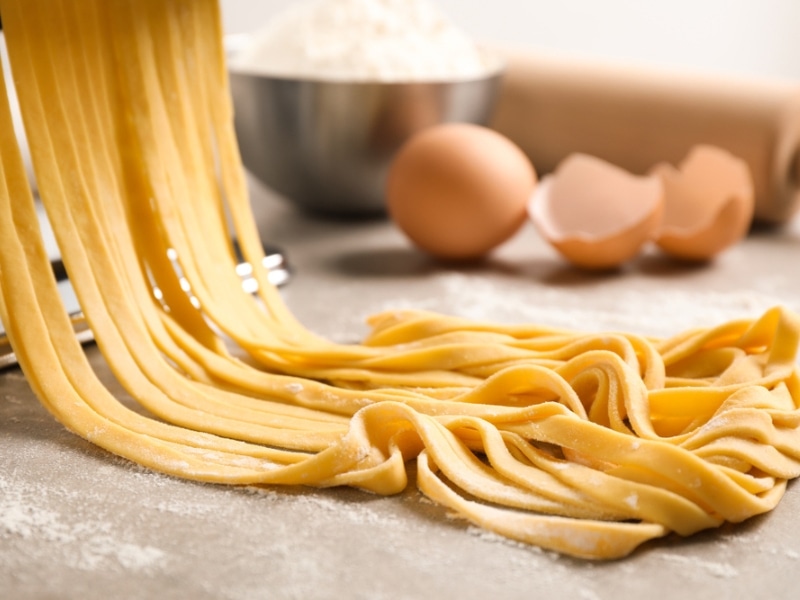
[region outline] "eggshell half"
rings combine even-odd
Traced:
[[[656,240],[657,245],[666,253],[685,260],[706,261],[741,240],[747,233],[752,222],[755,204],[754,189],[751,173],[746,163],[724,150],[713,146],[701,145],[693,148],[678,169],[666,164],[657,165],[652,172],[661,178],[665,192],[665,211],[662,226]]]
[[[542,236],[554,246],[567,260],[580,267],[590,269],[608,269],[618,266],[635,256],[646,242],[652,239],[660,224],[663,211],[663,186],[658,176],[638,176],[598,158],[583,154],[572,154],[559,165],[553,174],[543,178],[532,198],[529,208],[529,215]]]

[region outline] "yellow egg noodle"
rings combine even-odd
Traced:
[[[260,289],[256,299],[241,288],[229,234],[232,225],[247,261],[260,265],[263,252],[251,214],[233,129],[217,0],[0,0],[7,44],[40,192],[78,298],[108,365],[138,406],[121,403],[100,381],[74,337],[45,253],[4,90],[1,99],[0,316],[31,387],[50,412],[70,430],[111,452],[161,472],[198,481],[245,485],[353,486],[383,494],[398,493],[408,485],[408,464],[416,459],[416,483],[422,493],[475,524],[508,537],[570,555],[593,559],[623,557],[643,542],[674,532],[685,535],[772,510],[800,468],[800,387],[796,359],[800,324],[796,315],[777,307],[755,320],[740,320],[659,340],[627,333],[587,333],[526,325],[499,325],[416,311],[389,312],[370,318],[372,332],[361,345],[338,345],[310,333],[292,316],[262,269],[255,269]],[[200,307],[190,301],[183,278]]]

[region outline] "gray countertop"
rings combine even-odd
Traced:
[[[454,519],[421,496],[413,486],[398,497],[379,497],[349,489],[333,490],[233,488],[182,481],[148,471],[110,455],[65,431],[39,404],[17,368],[0,373],[0,597],[5,598],[534,598],[623,599],[632,598],[795,598],[794,582],[800,563],[800,489],[793,483],[775,512],[687,539],[670,538],[644,546],[627,559],[606,564],[576,561],[504,540]],[[566,266],[529,226],[482,264],[461,268],[439,264],[414,251],[388,221],[345,222],[316,220],[300,215],[253,182],[254,203],[264,240],[283,246],[296,272],[282,294],[299,319],[313,330],[341,342],[357,341],[366,331],[364,318],[387,308],[414,307],[503,322],[524,321],[588,329],[623,329],[660,335],[743,316],[754,316],[777,302],[800,311],[800,225],[797,221],[779,230],[756,230],[748,239],[704,268],[677,265],[650,251],[616,274],[585,275]],[[111,388],[118,390],[95,347],[86,351]]]

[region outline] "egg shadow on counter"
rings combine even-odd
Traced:
[[[598,271],[584,270],[557,259],[537,259],[522,262],[489,256],[473,260],[447,260],[436,258],[416,249],[390,246],[383,248],[372,248],[368,251],[341,252],[329,258],[326,267],[349,277],[410,277],[427,276],[451,272],[457,272],[474,275],[488,274],[516,278],[564,287],[602,284],[612,278],[624,276],[630,270],[627,266],[610,270]]]
[[[564,287],[591,286],[638,275],[667,278],[680,277],[706,269],[713,261],[696,262],[674,258],[658,252],[652,251],[643,253],[627,262],[617,266],[605,269],[589,269],[576,266],[562,259],[540,260],[517,267],[518,271],[543,283],[549,285]]]
[[[630,265],[624,265],[616,268],[596,270],[581,268],[559,258],[539,259],[513,265],[509,265],[506,271],[515,273],[526,278],[546,285],[566,288],[570,287],[593,286],[623,277],[631,270]]]
[[[345,275],[355,277],[404,277],[434,274],[442,270],[444,264],[420,252],[407,248],[387,247],[385,248],[372,248],[368,251],[340,252],[331,256],[327,262],[330,268]]]
[[[635,266],[637,270],[646,275],[651,276],[668,278],[684,276],[688,274],[699,272],[706,269],[714,263],[713,259],[705,261],[692,261],[675,258],[663,254],[653,253],[641,256],[636,262]]]
[[[368,251],[339,252],[328,260],[328,267],[348,276],[387,277],[413,277],[455,272],[470,274],[500,274],[512,277],[522,277],[526,279],[539,276],[547,266],[544,260],[538,265],[526,267],[515,262],[496,258],[491,256],[468,260],[448,260],[434,257],[412,247],[387,246],[383,248],[372,248]]]
[[[678,278],[707,269],[714,262],[696,262],[680,260],[657,252],[647,252],[624,264],[613,268],[593,270],[579,267],[557,257],[539,257],[520,261],[490,255],[480,259],[464,261],[455,260],[451,261],[436,258],[416,249],[388,245],[383,248],[372,248],[368,251],[340,252],[328,258],[326,267],[347,276],[384,278],[429,276],[449,272],[459,272],[473,275],[490,274],[537,282],[545,285],[564,288],[592,287],[628,277],[640,275],[649,277]]]
[[[800,214],[799,212],[785,222],[781,223],[772,223],[754,222],[748,234],[751,239],[778,239],[795,244],[800,244]]]

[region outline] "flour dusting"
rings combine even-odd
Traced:
[[[143,572],[162,567],[166,558],[165,552],[151,545],[142,545],[130,540],[126,534],[117,531],[117,526],[106,520],[68,517],[55,510],[42,506],[42,499],[48,496],[48,487],[19,483],[0,476],[0,540],[30,542],[36,544],[45,543],[51,553],[56,548],[65,565],[74,569],[86,571],[107,570],[117,570]]]
[[[670,336],[692,327],[706,327],[736,319],[757,317],[770,308],[782,303],[774,297],[750,291],[728,292],[659,289],[625,290],[606,287],[596,290],[576,292],[570,289],[533,284],[509,285],[507,281],[498,282],[489,277],[458,272],[439,275],[432,283],[435,291],[423,299],[387,300],[373,312],[404,309],[419,309],[443,312],[475,320],[502,323],[524,323],[586,331],[628,331],[645,335]]]
[[[728,563],[703,560],[698,559],[692,556],[679,554],[665,553],[660,555],[663,560],[687,566],[698,570],[718,578],[727,579],[734,578],[739,576],[739,571],[732,565]]]

